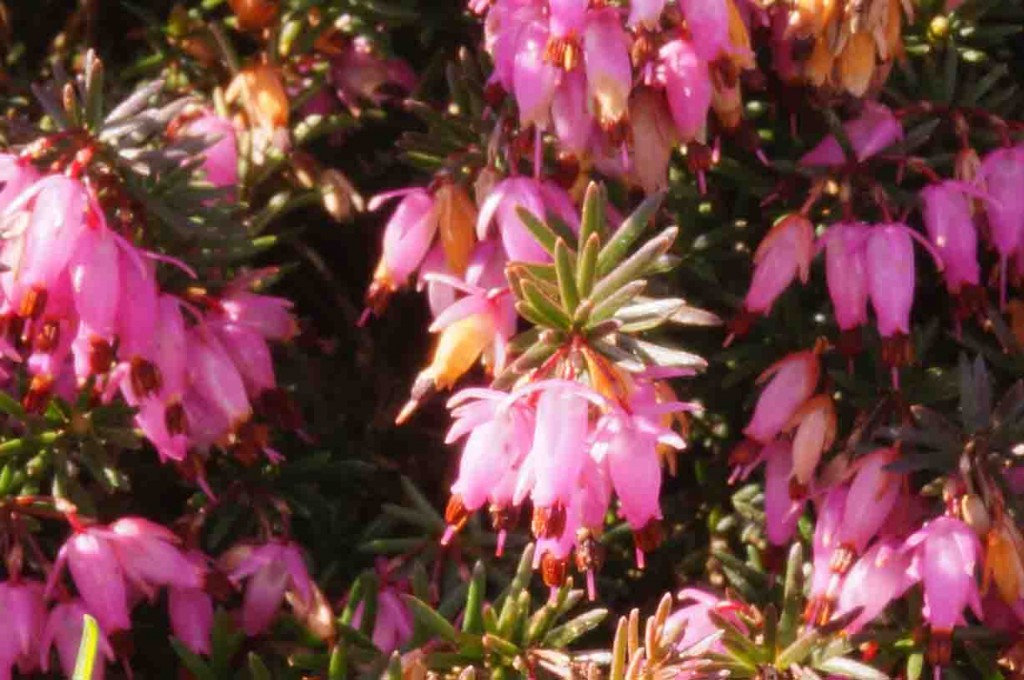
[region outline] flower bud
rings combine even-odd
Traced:
[[[476,243],[475,228],[478,217],[476,207],[462,185],[451,181],[444,181],[434,194],[435,208],[437,214],[438,232],[447,264],[451,271],[460,277],[464,275]]]

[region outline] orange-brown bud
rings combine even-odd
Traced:
[[[257,126],[265,130],[273,130],[287,126],[289,111],[289,100],[278,69],[268,64],[257,64],[241,71],[230,84],[224,94],[229,102],[239,100],[243,103],[251,125]]]
[[[851,94],[858,97],[863,96],[871,83],[876,63],[876,50],[875,41],[868,32],[857,32],[850,36],[837,59],[838,80],[840,85]]]
[[[446,181],[441,183],[434,196],[438,222],[438,229],[442,246],[448,266],[459,277],[464,275],[476,242],[475,229],[477,218],[477,209],[469,195],[462,185],[452,181]]]

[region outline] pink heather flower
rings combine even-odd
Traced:
[[[434,238],[438,224],[433,198],[423,189],[408,189],[378,195],[371,199],[368,206],[371,211],[377,210],[385,201],[401,196],[401,200],[385,227],[383,242],[383,252],[375,279],[380,279],[383,285],[391,289],[396,289],[404,284],[421,263],[426,255]]]
[[[835,597],[839,579],[832,573],[831,566],[834,555],[841,545],[838,533],[841,527],[848,496],[848,490],[844,485],[831,488],[819,504],[812,543],[812,576],[809,591],[809,611],[813,611],[816,602]]]
[[[630,5],[630,12],[627,24],[632,28],[639,26],[651,30],[656,29],[660,23],[660,18],[667,0],[631,0]]]
[[[862,162],[880,152],[902,138],[903,132],[899,119],[886,106],[873,102],[866,102],[860,116],[843,124],[843,128],[851,144],[856,160]],[[831,134],[800,159],[799,164],[807,166],[837,166],[845,164],[846,160],[841,146],[836,138]]]
[[[858,460],[857,466],[858,470],[850,484],[842,521],[838,531],[841,543],[851,548],[856,553],[862,553],[870,540],[878,533],[895,504],[900,492],[902,481],[902,475],[885,469],[896,460],[897,454],[893,449],[878,449]]]
[[[763,444],[771,442],[785,427],[803,404],[813,393],[818,381],[820,368],[817,356],[813,351],[803,351],[788,355],[768,368],[758,377],[757,384],[769,381],[759,398],[752,418],[743,432],[750,438]]]
[[[640,531],[652,520],[660,519],[661,460],[658,451],[659,444],[678,449],[685,449],[685,440],[659,420],[662,415],[684,410],[692,410],[692,405],[676,402],[658,402],[653,385],[639,382],[629,400],[628,409],[614,406],[603,415],[595,428],[593,456],[597,461],[606,463],[609,478],[620,501],[621,512],[634,531]]]
[[[242,628],[248,636],[255,636],[267,630],[277,613],[286,591],[292,592],[300,602],[308,604],[313,595],[313,585],[298,545],[280,540],[275,540],[260,545],[240,544],[230,549],[220,558],[219,563],[233,583],[237,585],[248,579],[243,601],[241,616]]]
[[[230,290],[219,302],[220,309],[229,321],[251,327],[268,340],[283,342],[291,339],[298,331],[297,323],[291,312],[292,302],[283,298],[256,294],[242,290]]]
[[[438,241],[428,252],[419,268],[416,289],[418,293],[425,290],[432,317],[436,317],[456,300],[456,291],[452,287],[431,279],[428,275],[435,275],[456,276],[455,272],[450,267],[442,244]]]
[[[202,138],[207,145],[202,153],[202,162],[201,169],[209,183],[216,187],[234,189],[238,184],[238,149],[234,126],[230,120],[207,111],[198,118],[188,123],[184,130],[184,135]]]
[[[96,526],[77,530],[60,549],[47,585],[47,592],[52,593],[64,565],[67,565],[82,600],[104,630],[110,633],[130,628],[130,619],[128,605],[128,590],[118,553],[108,531],[104,527]]]
[[[685,18],[693,48],[697,56],[707,62],[711,62],[718,58],[722,52],[729,48],[729,9],[726,0],[679,0],[679,5]]]
[[[188,373],[191,385],[209,406],[216,410],[228,424],[227,429],[231,429],[248,420],[252,413],[252,408],[245,389],[245,385],[233,361],[221,342],[216,338],[211,330],[200,327],[195,327],[189,330],[187,348],[189,359]]]
[[[113,545],[125,576],[130,583],[152,599],[158,587],[169,586],[198,589],[202,587],[205,579],[205,569],[186,556],[179,547],[180,540],[175,534],[165,527],[140,517],[125,517],[114,522],[104,534]]]
[[[911,230],[903,224],[884,224],[871,227],[866,244],[866,268],[870,299],[876,315],[879,333],[885,338],[900,334],[910,335],[910,316],[914,298],[915,282],[915,272],[914,253]]]
[[[781,438],[768,444],[762,454],[766,464],[765,473],[764,506],[766,521],[766,536],[772,545],[787,545],[793,536],[806,499],[794,500],[790,493],[790,483],[793,467],[793,458],[790,444]]]
[[[516,470],[531,449],[535,415],[525,404],[509,400],[509,395],[504,392],[471,388],[457,393],[447,404],[452,410],[453,423],[445,440],[450,443],[468,434],[460,461],[459,474],[451,490],[453,495],[459,496],[464,507],[471,512],[483,506],[486,501],[491,500],[495,489],[509,472]]]
[[[846,628],[847,634],[855,634],[881,614],[890,602],[898,598],[909,588],[913,581],[907,574],[912,557],[903,551],[899,542],[891,539],[877,542],[855,563],[846,576],[840,592],[836,614],[841,616],[857,608],[862,608],[861,612]]]
[[[712,98],[712,86],[707,62],[701,59],[696,53],[691,43],[682,39],[675,39],[664,44],[659,51],[659,60],[658,79],[664,88],[671,113],[680,137],[680,142],[689,142],[699,138],[703,132]]]
[[[257,400],[263,393],[276,387],[276,381],[270,349],[264,337],[256,330],[249,326],[227,322],[215,322],[209,326],[230,358],[243,382],[247,394],[252,401]]]
[[[991,152],[983,159],[978,174],[978,181],[985,193],[985,205],[988,218],[990,239],[1000,256],[1002,269],[1005,269],[1008,258],[1021,249],[1024,238],[1024,194],[1020,189],[1024,181],[1024,144],[1013,147],[1000,149]]]
[[[725,649],[719,639],[709,640],[721,630],[711,619],[710,612],[714,611],[738,626],[743,631],[746,627],[735,613],[740,606],[736,603],[696,588],[686,588],[678,593],[677,599],[684,604],[669,616],[666,623],[666,630],[684,630],[676,645],[680,652],[696,656],[711,652],[724,653]]]
[[[550,256],[536,240],[520,218],[517,211],[521,207],[543,221],[550,211],[575,229],[578,229],[578,216],[570,198],[564,191],[551,184],[524,177],[511,177],[502,181],[493,188],[481,206],[477,223],[477,234],[480,241],[485,240],[491,223],[496,222],[506,254],[510,260],[525,262],[550,262]]]
[[[554,132],[564,150],[581,158],[586,152],[594,134],[595,122],[588,104],[588,81],[583,69],[575,69],[563,75],[552,100],[551,113]]]
[[[172,585],[168,590],[168,610],[172,633],[196,654],[211,654],[211,634],[214,622],[214,608],[212,598],[200,587],[181,587]],[[194,550],[185,554],[186,559],[197,568],[205,570],[207,559],[202,553]]]
[[[950,633],[955,626],[963,623],[962,611],[969,605],[977,616],[981,616],[980,596],[975,576],[975,571],[981,549],[977,536],[969,527],[959,520],[949,517],[940,517],[927,523],[906,542],[907,547],[913,550],[913,560],[908,573],[913,579],[922,581],[924,589],[924,615],[934,632]]]
[[[796,427],[792,445],[793,457],[793,480],[802,488],[808,487],[823,453],[831,447],[836,434],[836,412],[831,398],[826,394],[819,394],[805,402],[792,419]]]
[[[41,294],[40,304],[46,305],[45,293],[56,287],[88,224],[98,220],[97,211],[84,184],[78,180],[62,175],[48,175],[21,192],[7,207],[0,220],[3,231],[9,236],[19,236],[14,262],[6,262],[12,269],[0,276],[0,283],[13,308],[22,312],[23,317],[31,315],[24,306],[33,306],[30,293]]]
[[[122,362],[126,364],[136,358],[143,358],[151,356],[154,342],[159,293],[153,263],[143,261],[138,253],[124,247],[120,252],[121,293],[118,305],[118,332],[119,344],[118,353]]]
[[[494,70],[489,82],[498,84],[507,92],[514,92],[514,74],[520,39],[525,28],[534,23],[543,23],[546,19],[544,9],[540,2],[523,2],[519,0],[497,0],[486,14],[484,44],[487,51],[491,53],[494,61]]]
[[[632,152],[631,165],[640,185],[648,195],[666,188],[668,184],[668,168],[673,150],[676,144],[676,131],[663,91],[648,87],[639,87],[634,89],[630,99],[629,110],[629,120],[632,137]]]
[[[44,600],[44,587],[42,583],[30,580],[8,580],[0,584],[0,611],[5,612],[0,624],[0,676],[10,677],[10,667],[17,664],[20,673],[29,674],[39,667],[39,644],[46,618],[46,610]]]
[[[75,667],[84,625],[84,615],[95,612],[80,600],[75,599],[58,603],[49,613],[40,640],[40,666],[44,672],[50,671],[50,649],[56,646],[60,666],[65,677],[71,677]],[[92,680],[103,680],[105,673],[104,657],[110,663],[116,657],[100,622],[100,631],[97,660],[93,670]]]
[[[395,651],[401,649],[413,636],[413,616],[401,598],[400,594],[393,586],[385,586],[379,590],[377,602],[378,607],[372,635],[373,644],[384,654],[389,655]],[[355,611],[352,621],[353,626],[358,627],[361,620],[363,607],[361,602]]]
[[[869,226],[858,222],[835,224],[829,227],[821,239],[825,249],[826,269],[826,280],[837,324],[842,331],[847,331],[867,323],[868,290],[866,246],[869,233]]]
[[[810,266],[814,253],[814,227],[807,218],[792,213],[778,220],[761,243],[754,255],[755,272],[744,305],[748,311],[767,315],[774,303],[797,277],[805,285],[809,276]]]
[[[536,409],[536,427],[531,449],[520,474],[516,496],[519,500],[529,494],[536,508],[553,509],[556,505],[567,508],[570,504],[588,452],[589,410],[591,399],[602,399],[581,384],[567,381],[549,380],[531,384],[532,388],[539,393]]]
[[[432,333],[438,333],[454,324],[467,319],[476,319],[476,324],[480,331],[484,345],[491,344],[490,361],[495,373],[504,369],[508,342],[515,335],[517,317],[514,305],[514,300],[507,287],[487,289],[460,281],[453,277],[433,275],[429,279],[449,286],[467,295],[452,304],[437,316],[428,330]]]
[[[977,286],[980,281],[980,269],[977,257],[977,234],[971,213],[970,203],[965,191],[971,191],[971,187],[954,181],[946,181],[928,186],[921,191],[923,207],[923,220],[928,233],[943,261],[946,284],[950,293],[957,294],[964,285]]]
[[[79,319],[79,327],[72,345],[75,364],[75,374],[81,382],[90,376],[107,372],[112,355],[112,347],[116,334],[121,272],[120,267],[119,247],[114,235],[104,224],[98,224],[85,230],[68,266],[74,303]]]
[[[629,96],[632,86],[632,67],[630,57],[630,40],[623,27],[617,9],[605,8],[591,13],[584,35],[583,46],[588,90],[590,101],[600,123],[606,127],[618,123],[626,114]]]
[[[550,37],[547,27],[541,21],[532,21],[523,27],[518,36],[513,71],[513,91],[519,110],[521,126],[525,128],[534,125],[541,129],[547,128],[550,120],[550,110],[554,95],[562,73],[560,69],[545,59],[545,53]]]

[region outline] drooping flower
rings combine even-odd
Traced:
[[[550,110],[554,95],[562,73],[560,69],[544,58],[550,36],[548,28],[540,21],[531,21],[522,28],[517,38],[512,81],[514,93],[519,110],[521,126],[525,128],[534,125],[541,129],[547,128],[550,121]]]
[[[729,10],[726,0],[680,0],[679,5],[685,18],[691,43],[697,56],[707,62],[715,61],[729,46]]]
[[[998,149],[989,153],[983,160],[979,170],[978,181],[985,193],[985,209],[988,219],[990,240],[1000,257],[1001,281],[1000,301],[1005,304],[1006,269],[1009,258],[1020,250],[1024,239],[1024,194],[1019,190],[1024,180],[1024,146],[1019,145],[1014,147]]]
[[[870,101],[865,103],[863,112],[856,118],[843,123],[843,128],[849,141],[857,161],[862,162],[875,155],[903,137],[903,131],[900,122],[890,109],[879,103]],[[800,164],[807,166],[838,166],[847,163],[840,142],[831,134],[800,159]]]
[[[655,30],[659,24],[661,16],[667,0],[632,0],[630,3],[630,14],[627,22],[630,27],[635,27],[640,26],[649,30]]]
[[[866,249],[869,227],[863,223],[851,222],[832,224],[821,238],[825,248],[826,266],[826,280],[837,324],[841,331],[847,332],[867,323],[868,291]]]
[[[375,210],[392,197],[403,196],[401,201],[385,227],[382,255],[374,275],[374,279],[367,293],[367,304],[378,312],[390,294],[405,284],[410,276],[422,262],[430,247],[437,229],[437,218],[432,197],[423,189],[411,189],[404,191],[386,193],[373,198],[368,206],[371,211]]]
[[[371,637],[375,646],[385,655],[400,649],[413,637],[413,616],[401,597],[401,592],[394,584],[386,582],[378,591],[376,616]],[[358,627],[362,620],[363,606],[361,601],[353,614],[352,625]]]
[[[524,262],[548,262],[552,258],[537,241],[519,216],[518,210],[524,209],[543,221],[549,212],[560,218],[573,229],[578,229],[579,219],[571,200],[563,190],[548,183],[524,177],[511,177],[502,181],[493,188],[481,206],[477,226],[477,235],[482,240],[486,238],[492,222],[496,222],[506,254],[510,260]]]
[[[932,630],[932,637],[929,648],[929,659],[935,666],[949,664],[952,630],[963,623],[963,610],[969,606],[977,616],[981,616],[980,596],[975,575],[980,549],[978,538],[971,529],[959,520],[949,517],[940,517],[928,522],[905,543],[914,552],[909,572],[910,576],[922,582],[924,591],[924,615]]]
[[[861,611],[847,626],[846,631],[853,635],[879,616],[892,601],[900,597],[913,583],[907,572],[911,561],[910,555],[904,552],[899,542],[890,539],[877,542],[860,557],[847,574],[839,595],[836,614],[840,617],[860,607]]]
[[[314,586],[299,548],[296,544],[280,540],[274,540],[258,545],[247,543],[236,545],[219,558],[219,564],[234,584],[247,580],[241,613],[241,628],[250,636],[258,635],[267,630],[275,617],[287,590],[291,591],[300,602],[308,603],[312,595]]]
[[[16,664],[20,673],[29,674],[39,667],[39,645],[46,619],[46,610],[44,600],[44,584],[33,580],[13,579],[0,583],[0,611],[5,612],[0,624],[0,676],[10,677],[10,668]]]
[[[879,532],[894,506],[901,490],[902,476],[886,468],[898,458],[895,449],[877,449],[858,461],[858,470],[850,485],[838,534],[841,544],[857,554],[862,553],[871,539]]]
[[[168,588],[168,613],[173,634],[194,653],[209,655],[212,650],[211,635],[214,623],[214,608],[211,596],[201,588],[193,587],[182,587],[173,585]],[[186,558],[198,568],[205,568],[207,558],[197,551],[186,552]]]
[[[663,85],[671,113],[682,142],[690,142],[702,136],[712,97],[712,86],[707,63],[698,56],[690,43],[682,39],[676,39],[664,44],[659,51],[659,82]]]
[[[910,314],[914,299],[915,281],[915,269],[913,244],[906,225],[875,225],[870,231],[866,245],[866,267],[870,299],[876,315],[879,332],[882,336],[910,335]]]
[[[677,137],[676,130],[663,92],[649,87],[643,86],[634,89],[630,98],[629,111],[629,120],[633,143],[632,167],[640,185],[646,193],[651,194],[666,188],[668,181],[668,167]]]
[[[807,400],[792,418],[796,428],[793,440],[793,479],[798,489],[807,489],[811,482],[815,471],[823,453],[831,447],[836,434],[837,420],[834,403],[829,395],[821,394]]]
[[[74,533],[60,549],[47,586],[47,593],[52,592],[65,564],[67,565],[80,596],[90,613],[94,615],[104,631],[111,633],[130,628],[130,620],[128,604],[128,589],[123,568],[116,549],[107,531],[100,527],[89,527]]]
[[[969,199],[965,192],[965,185],[951,180],[926,186],[921,192],[923,207],[923,220],[928,233],[940,255],[945,266],[943,272],[947,287],[951,294],[958,294],[964,286],[977,287],[980,281],[980,268],[977,256],[977,232],[973,221]]]
[[[606,130],[624,118],[632,85],[632,70],[629,51],[629,39],[623,27],[617,10],[612,7],[593,11],[589,16],[583,38],[583,42],[587,82],[589,97],[597,118]]]
[[[73,599],[57,603],[49,613],[39,641],[40,657],[40,666],[44,672],[49,672],[51,648],[55,645],[61,669],[65,677],[71,677],[75,669],[83,633],[86,614],[96,613],[81,600]],[[113,650],[106,636],[107,632],[100,623],[98,652],[91,677],[95,680],[102,680],[105,676],[105,661],[111,662],[115,659]]]
[[[793,472],[793,457],[791,445],[783,439],[777,439],[766,446],[762,454],[765,461],[765,479],[764,502],[766,536],[773,545],[787,545],[792,537],[807,497],[794,500],[790,492],[790,484]]]
[[[184,129],[184,135],[202,138],[208,144],[201,154],[202,160],[201,169],[207,181],[217,187],[234,189],[238,184],[238,149],[234,126],[232,122],[211,112],[204,112],[202,115],[188,123]]]
[[[744,303],[745,310],[759,314],[767,314],[780,295],[798,278],[806,284],[809,276],[810,266],[814,253],[814,227],[807,218],[800,215],[790,214],[779,219],[761,242],[754,256],[755,273]]]
[[[757,402],[754,413],[744,432],[747,437],[763,444],[771,442],[791,420],[798,410],[812,395],[818,380],[820,367],[817,355],[812,351],[803,351],[788,355],[765,370],[757,380],[758,385],[768,381]]]

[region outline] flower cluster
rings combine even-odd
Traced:
[[[533,506],[531,528],[538,542],[534,560],[549,587],[563,584],[573,549],[578,570],[587,574],[589,589],[594,597],[594,573],[601,565],[599,539],[614,491],[619,501],[619,511],[634,531],[638,565],[643,566],[643,554],[657,546],[661,539],[659,496],[663,446],[681,450],[686,443],[672,428],[672,414],[693,408],[674,399],[666,385],[649,376],[621,377],[626,383],[619,399],[611,399],[577,381],[551,378],[528,382],[510,392],[473,388],[462,390],[449,403],[455,420],[446,440],[450,442],[466,437],[458,474],[446,512],[449,527],[442,542],[447,543],[473,512],[488,504],[495,531],[499,531],[498,552],[503,550],[505,532],[514,526],[521,506],[528,498]]]
[[[4,182],[0,202],[5,239],[0,257],[7,268],[2,277],[5,372],[9,380],[22,365],[30,377],[21,399],[29,413],[41,413],[54,393],[70,401],[79,389],[87,388],[107,402],[119,391],[128,404],[137,408],[136,423],[165,460],[182,461],[189,449],[205,450],[214,445],[240,446],[250,458],[266,447],[266,436],[252,418],[257,407],[279,412],[282,399],[275,380],[267,340],[286,341],[296,330],[286,300],[249,293],[246,280],[238,280],[215,295],[200,293],[177,295],[161,289],[156,265],[163,261],[192,274],[185,264],[136,245],[132,222],[107,220],[110,193],[102,193],[88,173],[91,152],[86,148],[62,172],[40,173],[26,154],[0,157]],[[219,139],[203,156],[202,172],[212,185],[234,187],[237,154],[230,124],[208,115],[188,124],[183,134],[214,135]]]
[[[0,650],[0,674],[8,675],[15,664],[21,673],[50,670],[51,650],[55,647],[63,673],[70,674],[75,666],[86,613],[96,618],[100,632],[100,652],[109,661],[114,661],[118,643],[131,628],[131,610],[143,602],[154,603],[162,590],[167,592],[167,607],[172,633],[196,654],[210,654],[214,619],[214,595],[220,598],[249,578],[241,608],[237,613],[241,627],[250,637],[267,631],[287,594],[296,611],[309,606],[316,591],[297,545],[276,539],[262,544],[239,544],[224,554],[216,563],[196,549],[183,546],[180,537],[167,528],[143,518],[126,516],[108,525],[86,524],[71,512],[72,535],[61,548],[46,584],[22,576],[20,563],[8,563],[10,579],[0,584],[0,600],[7,615],[0,626],[4,642]],[[78,595],[68,589],[61,578],[66,566]],[[98,663],[93,677],[104,677],[104,663]]]

